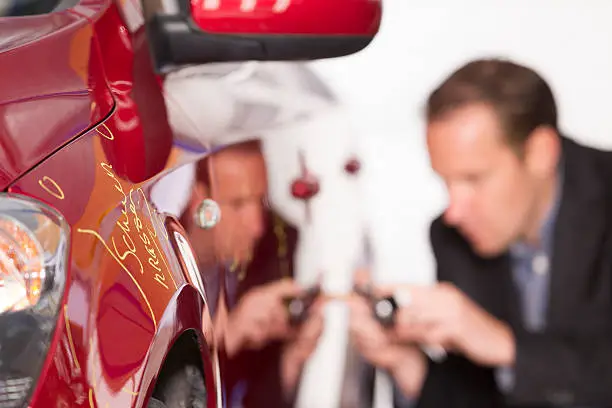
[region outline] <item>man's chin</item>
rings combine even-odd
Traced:
[[[249,251],[245,250],[233,255],[231,258],[234,262],[244,265],[250,263],[253,257],[253,251]]]
[[[501,255],[506,251],[505,247],[500,245],[496,245],[489,241],[483,240],[479,241],[475,240],[469,240],[473,251],[479,256],[483,258],[494,258]]]

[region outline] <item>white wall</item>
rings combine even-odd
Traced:
[[[313,65],[333,86],[351,110],[353,122],[359,130],[358,135],[366,167],[364,173],[369,223],[374,226],[374,242],[378,256],[377,270],[384,280],[426,280],[431,278],[433,265],[427,240],[429,220],[444,207],[445,196],[436,178],[429,169],[424,143],[421,110],[428,91],[447,74],[469,59],[482,56],[504,56],[532,66],[548,79],[557,95],[562,127],[578,139],[594,145],[612,147],[612,107],[607,102],[612,90],[612,0],[520,0],[508,1],[474,0],[384,0],[384,17],[381,33],[371,46],[359,54],[341,59],[318,62]]]

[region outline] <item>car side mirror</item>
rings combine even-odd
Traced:
[[[163,73],[184,65],[218,62],[311,60],[338,57],[355,53],[365,48],[379,31],[382,13],[381,0],[142,0],[150,44],[157,72]]]

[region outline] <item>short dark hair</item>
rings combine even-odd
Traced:
[[[428,97],[426,109],[426,120],[431,122],[441,119],[446,115],[465,106],[480,103],[486,104],[492,107],[499,118],[507,140],[512,146],[521,147],[536,128],[546,126],[558,131],[557,107],[553,93],[547,82],[534,70],[507,60],[493,58],[473,60],[462,66],[445,79]]]

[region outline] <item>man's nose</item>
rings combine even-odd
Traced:
[[[259,239],[264,235],[265,229],[264,215],[261,213],[256,217],[252,225],[252,229],[251,232],[254,239]]]
[[[465,218],[467,214],[468,209],[468,205],[467,201],[463,195],[459,194],[455,194],[451,193],[450,196],[449,204],[447,208],[444,213],[444,218],[446,223],[452,226],[457,226],[462,223]]]
[[[251,207],[250,205],[244,220],[244,227],[249,231],[250,235],[253,239],[258,239],[262,237],[265,231],[265,219],[264,212],[261,206],[252,205]]]

